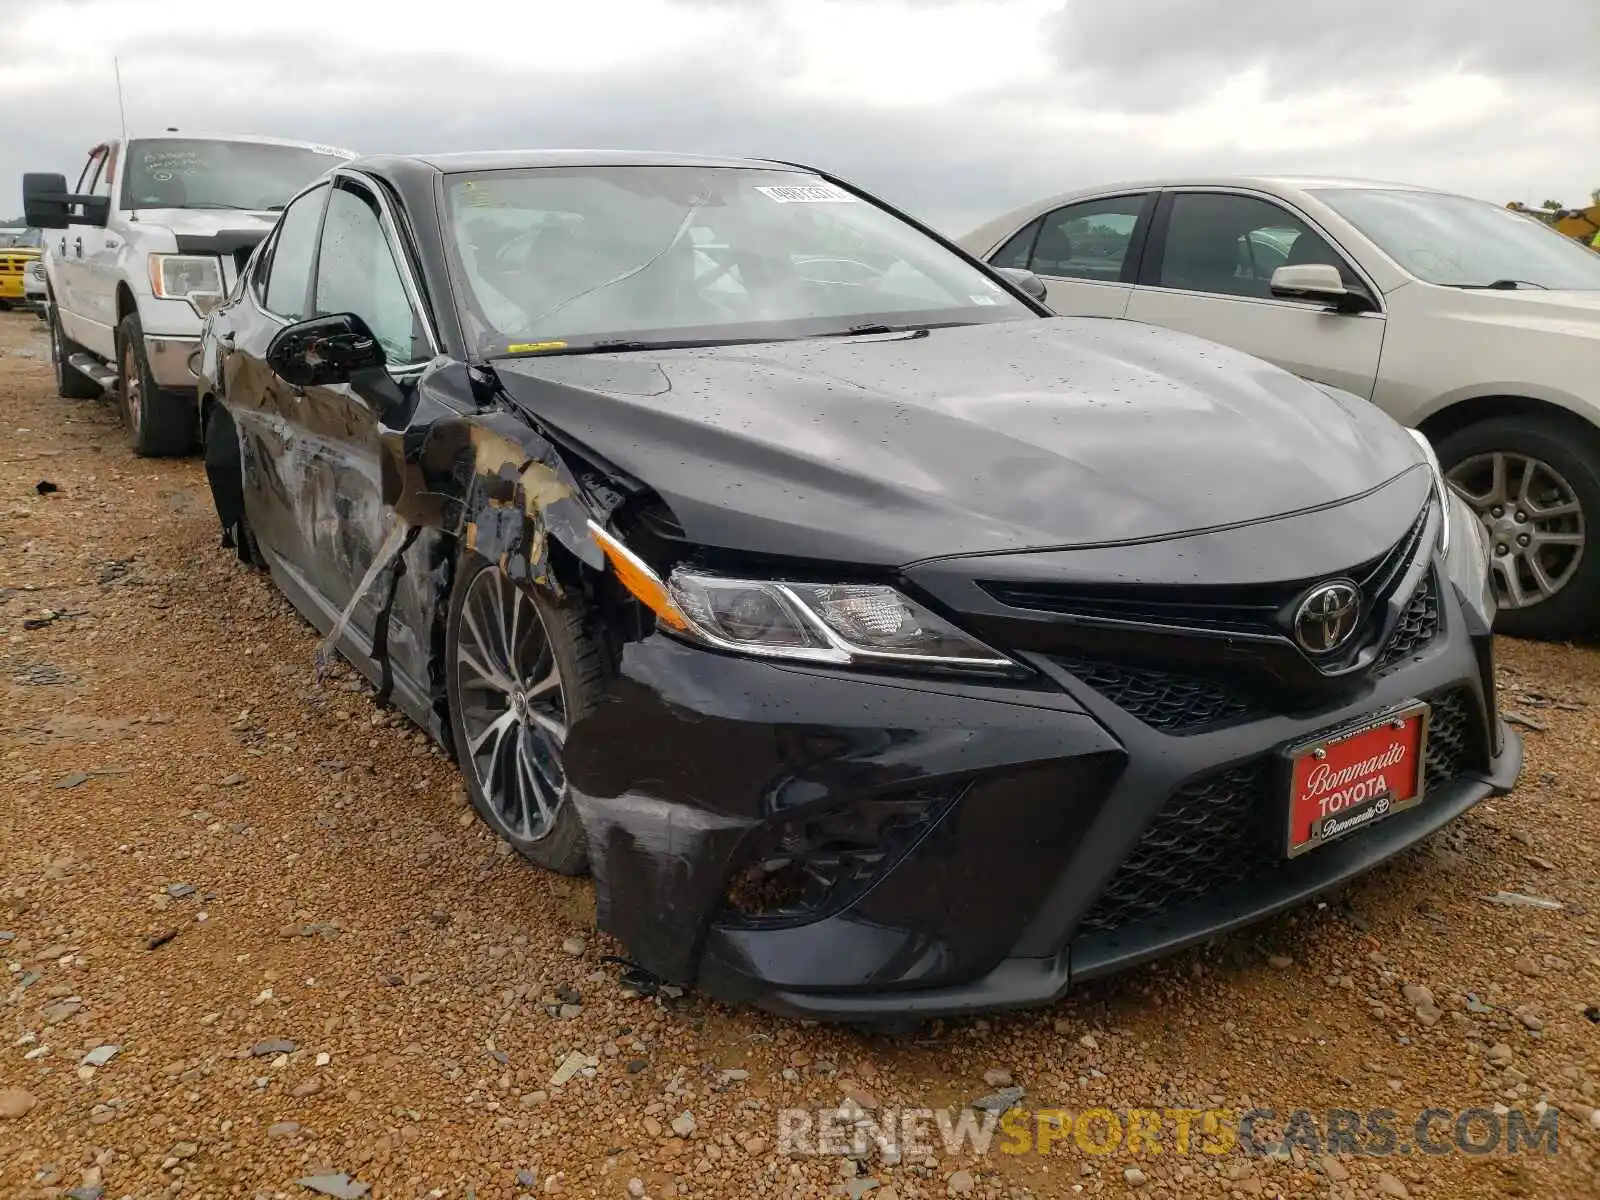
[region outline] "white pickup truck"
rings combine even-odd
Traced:
[[[272,227],[282,206],[310,180],[355,155],[332,146],[252,136],[166,132],[157,136],[108,141],[93,148],[72,190],[61,174],[27,174],[22,183],[27,224],[44,231],[43,251],[52,360],[60,396],[89,399],[104,391],[118,400],[132,449],[144,456],[185,454],[196,439],[195,377],[189,366],[206,314],[228,294],[249,255]]]

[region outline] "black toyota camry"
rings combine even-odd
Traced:
[[[792,1014],[866,1022],[1049,1002],[1076,981],[1157,956],[1294,905],[1373,867],[1514,782],[1521,746],[1496,715],[1491,666],[1492,598],[1480,525],[1443,483],[1427,445],[1368,404],[1197,338],[1128,322],[1049,317],[1033,277],[994,273],[927,229],[836,177],[780,162],[605,152],[532,152],[356,159],[294,198],[208,326],[199,361],[206,462],[226,543],[256,563],[382,694],[454,751],[481,819],[536,864],[595,877],[600,921],[653,976]]]

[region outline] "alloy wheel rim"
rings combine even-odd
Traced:
[[[137,363],[132,344],[128,343],[123,349],[123,367],[121,384],[124,394],[124,400],[130,427],[134,432],[139,429],[142,416],[142,385],[137,368]]]
[[[568,791],[561,756],[567,730],[564,684],[542,619],[531,599],[496,566],[481,570],[470,582],[462,605],[454,666],[466,752],[464,758],[481,791],[507,831],[520,839],[536,842],[552,832]]]
[[[1447,473],[1451,484],[1473,508],[1488,534],[1491,567],[1496,594],[1501,608],[1526,608],[1549,600],[1571,581],[1582,559],[1586,541],[1585,517],[1575,490],[1558,470],[1536,457],[1509,452],[1490,452],[1466,458]]]

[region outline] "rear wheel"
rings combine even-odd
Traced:
[[[194,402],[187,394],[162,389],[153,378],[148,363],[143,332],[137,313],[129,313],[118,326],[118,396],[130,448],[141,457],[179,456],[190,452],[194,445]]]
[[[58,395],[70,399],[92,399],[102,394],[102,387],[88,376],[71,365],[68,358],[82,352],[82,347],[66,337],[62,329],[58,311],[52,306],[48,320],[50,343],[50,354]]]
[[[1452,485],[1470,503],[1489,535],[1492,574],[1500,606],[1495,625],[1497,632],[1538,639],[1567,639],[1593,629],[1600,584],[1600,550],[1595,537],[1600,528],[1600,432],[1537,416],[1490,418],[1455,432],[1439,442],[1438,455]]]
[[[585,629],[585,610],[580,603],[561,604],[518,586],[495,564],[469,552],[463,556],[452,591],[446,630],[447,687],[455,752],[475,808],[495,832],[531,861],[562,874],[580,874],[587,869],[587,849],[580,817],[572,804],[563,761],[567,729],[598,702],[603,675],[601,651]]]

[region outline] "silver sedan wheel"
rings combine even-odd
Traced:
[[[454,668],[468,763],[481,792],[510,835],[528,841],[539,841],[551,832],[568,793],[561,755],[567,732],[565,692],[558,664],[537,607],[497,566],[484,568],[471,581],[461,609]]]
[[[1582,558],[1586,537],[1584,515],[1576,493],[1565,477],[1547,463],[1533,457],[1509,452],[1492,452],[1468,457],[1447,472],[1451,484],[1472,506],[1489,535],[1491,562],[1497,596],[1502,608],[1527,608],[1549,599],[1570,581]]]

